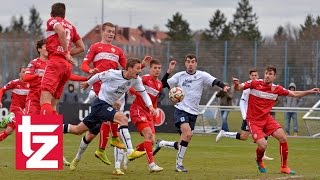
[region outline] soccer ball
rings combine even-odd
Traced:
[[[181,102],[184,98],[184,93],[182,89],[183,88],[178,87],[174,87],[170,89],[169,94],[169,98],[173,103],[177,103]]]

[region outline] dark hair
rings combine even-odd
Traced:
[[[39,55],[41,53],[37,50],[40,48],[41,49],[43,45],[47,44],[46,43],[46,39],[40,39],[42,40],[38,40],[36,44],[36,49]]]
[[[52,5],[51,8],[51,17],[58,17],[65,18],[65,16],[66,8],[64,3],[56,3]]]
[[[269,65],[267,66],[266,66],[265,70],[268,72],[273,71],[276,76],[276,67],[272,66],[273,65]]]
[[[188,54],[187,56],[186,54],[185,61],[188,59],[195,59],[197,63],[197,59],[196,55],[192,54]]]
[[[126,64],[126,69],[127,71],[129,67],[133,68],[136,64],[140,64],[141,62],[139,59],[135,58],[129,58]]]
[[[254,68],[253,68],[249,70],[249,75],[251,75],[251,73],[256,72],[258,71]]]
[[[112,27],[116,27],[115,26],[114,24],[110,22],[107,22],[103,24],[102,27],[102,31],[104,31],[106,26]]]
[[[161,65],[160,61],[156,59],[153,59],[150,61],[150,65],[148,66],[152,67],[154,65]]]
[[[74,84],[70,84],[72,83],[68,84],[68,88],[71,87],[75,88],[74,87]]]

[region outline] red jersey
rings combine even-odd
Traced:
[[[20,81],[19,79],[15,79],[6,84],[3,88],[0,89],[0,98],[2,98],[3,93],[8,90],[12,90],[12,97],[11,101],[10,110],[11,112],[15,111],[12,109],[24,109],[27,95],[29,92],[29,84],[25,82]]]
[[[52,17],[47,21],[46,38],[46,48],[48,52],[49,59],[52,59],[49,57],[56,56],[63,56],[64,58],[64,50],[60,44],[59,38],[57,33],[55,32],[54,27],[58,24],[62,25],[65,31],[68,42],[68,49],[70,52],[72,43],[77,41],[81,38],[77,32],[75,27],[67,21],[65,19],[58,17]]]
[[[244,89],[246,89],[250,88],[249,100],[248,101],[247,119],[250,120],[258,120],[266,118],[269,114],[278,96],[287,96],[289,93],[289,91],[281,86],[272,84],[272,85],[267,84],[261,79],[257,80],[254,80],[243,83],[244,87]]]
[[[30,61],[30,62],[27,67],[27,69],[25,73],[25,77],[27,75],[33,75],[35,76],[31,79],[30,77],[30,81],[26,80],[24,81],[28,81],[30,85],[30,91],[27,97],[27,99],[38,99],[40,100],[41,85],[41,81],[42,77],[38,76],[40,74],[44,74],[46,66],[47,66],[47,61],[41,60],[40,58],[36,58],[36,59]]]
[[[105,71],[111,69],[118,69],[119,65],[124,69],[125,69],[126,63],[126,58],[121,48],[118,47],[111,44],[106,44],[99,42],[96,43],[92,45],[91,45],[86,55],[82,64],[81,69],[85,72],[89,73],[90,67],[91,66],[89,66],[92,61],[93,65],[93,68],[97,68],[100,72]],[[100,91],[101,84],[100,80],[99,82],[94,83],[93,87],[96,94]]]
[[[144,75],[141,77],[145,88],[152,102],[154,108],[156,109],[157,107],[158,98],[163,86],[161,81],[147,74],[148,75]],[[147,107],[146,106],[143,100],[141,95],[139,93],[135,93],[136,97],[131,106],[138,106],[149,112],[149,108]]]

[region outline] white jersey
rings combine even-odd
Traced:
[[[246,120],[246,116],[248,105],[248,100],[250,92],[250,89],[246,89],[245,91],[244,89],[240,100],[239,107],[240,105],[240,110],[242,115],[242,119],[245,120]]]
[[[134,87],[136,91],[140,92],[147,106],[147,107],[153,104],[152,103],[150,99],[150,98],[146,92],[142,82],[142,80],[140,76],[137,77],[137,79],[132,79],[128,80],[123,77],[123,71],[121,70],[116,70],[110,69],[112,70],[104,71],[95,75],[88,80],[88,84],[91,85],[95,82],[100,80],[102,84],[101,83],[101,88],[98,95],[98,98],[106,102],[110,105],[112,105],[132,87]]]
[[[179,72],[174,75],[170,78],[167,81],[171,89],[172,88],[177,86],[182,88],[185,95],[184,100],[179,103],[175,105],[176,108],[194,115],[198,115],[199,113],[199,105],[201,98],[203,90],[203,89],[206,85],[211,86],[213,82],[216,78],[212,76],[208,73],[203,71],[197,70],[194,74],[190,74],[185,71]]]

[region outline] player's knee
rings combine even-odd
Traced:
[[[96,137],[96,135],[89,132],[89,133],[86,134],[86,140],[90,142]]]
[[[246,141],[248,139],[249,135],[246,133],[242,133],[240,137],[241,140]]]
[[[145,139],[151,141],[152,143],[153,139],[153,135],[152,132],[146,132],[144,136],[145,136]]]

